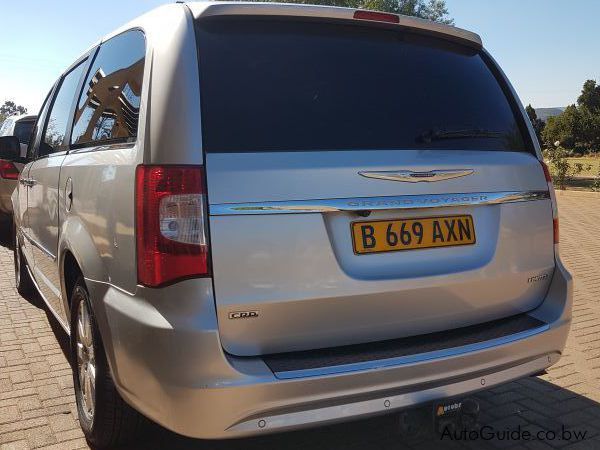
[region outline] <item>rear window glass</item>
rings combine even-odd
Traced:
[[[199,50],[204,149],[209,152],[299,151],[313,150],[376,149],[440,149],[528,151],[520,125],[503,89],[478,50],[441,40],[395,30],[340,24],[232,18],[212,18],[197,21],[197,37]]]
[[[14,135],[19,138],[20,143],[24,144],[28,144],[30,139],[31,133],[35,122],[31,121],[20,121],[15,124],[14,131]]]

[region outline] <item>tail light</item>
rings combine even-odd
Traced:
[[[19,176],[19,172],[16,166],[12,162],[4,160],[0,160],[0,178],[4,179],[17,180]]]
[[[374,11],[356,10],[352,18],[356,19],[373,21],[394,23],[399,23],[399,16],[395,14]]]
[[[544,174],[545,178],[548,183],[552,183],[552,178],[550,172],[550,171],[547,165],[544,161],[540,161]]]
[[[209,276],[207,235],[205,231],[205,199],[204,174],[202,166],[182,166],[166,165],[162,166],[140,165],[136,171],[137,263],[138,273],[138,282],[143,285],[155,287],[186,278]]]
[[[544,161],[540,160],[540,163],[548,186],[548,190],[551,196],[552,201],[553,217],[553,236],[554,244],[559,244],[559,220],[557,216],[557,210],[552,179],[550,171],[548,166]]]

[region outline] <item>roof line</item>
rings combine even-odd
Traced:
[[[192,2],[187,4],[192,12],[195,18],[218,16],[286,16],[348,20],[357,22],[378,24],[382,22],[353,18],[357,9],[315,5],[276,3],[244,2],[203,2]],[[397,26],[410,29],[414,31],[429,34],[434,34],[440,37],[456,41],[460,41],[465,44],[481,48],[482,40],[478,34],[456,27],[427,20],[410,16],[398,15],[399,20],[396,24],[385,23],[392,27]]]

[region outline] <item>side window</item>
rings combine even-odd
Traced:
[[[55,86],[53,86],[48,93],[40,110],[32,132],[30,141],[28,146],[27,153],[27,159],[30,160],[34,159],[36,151],[35,150],[37,145],[41,140],[42,136],[41,135],[49,107],[52,94]]]
[[[82,74],[85,64],[85,60],[64,76],[59,87],[58,92],[54,98],[48,118],[43,138],[38,153],[38,157],[44,156],[48,154],[60,151],[63,144],[69,121],[71,109]]]
[[[133,30],[119,35],[101,44],[100,48],[85,80],[75,113],[71,144],[76,145],[96,145],[106,142],[133,142],[137,137],[140,103],[145,57],[145,38],[141,31]]]

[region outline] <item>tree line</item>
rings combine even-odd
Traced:
[[[453,20],[449,16],[445,0],[285,0],[289,3],[316,4],[330,6],[347,7],[355,9],[364,9],[381,11],[417,17],[445,24],[453,24]],[[266,0],[273,2],[278,2],[282,0]]]
[[[23,106],[16,104],[13,100],[8,100],[3,103],[5,104],[0,105],[0,127],[6,118],[15,115],[21,115],[27,113],[27,108]]]
[[[576,104],[569,105],[560,115],[548,118],[546,122],[540,120],[530,104],[526,109],[542,147],[549,148],[560,146],[579,154],[600,152],[600,85],[594,80],[587,80],[584,84],[580,95],[577,100]]]

